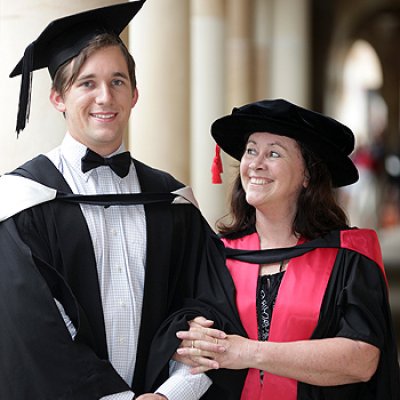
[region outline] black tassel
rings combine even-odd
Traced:
[[[23,61],[22,66],[22,74],[20,90],[18,110],[16,127],[17,137],[18,137],[20,131],[24,129],[29,118],[30,110],[31,97],[32,81],[33,58],[34,50],[34,45],[32,42],[26,49],[24,53]]]

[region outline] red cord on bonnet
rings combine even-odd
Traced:
[[[215,156],[214,156],[211,168],[212,176],[212,183],[215,184],[220,184],[222,183],[221,174],[223,171],[223,167],[221,158],[220,153],[220,147],[216,144],[215,151]]]

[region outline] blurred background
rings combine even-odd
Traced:
[[[148,0],[123,35],[137,63],[139,102],[132,112],[131,124],[126,135],[126,144],[135,157],[155,167],[167,170],[179,179],[192,186],[204,215],[213,227],[216,220],[227,212],[226,198],[237,163],[224,155],[223,185],[211,185],[210,167],[214,154],[214,144],[209,133],[210,124],[217,118],[231,111],[233,107],[263,98],[285,98],[295,103],[329,115],[348,125],[356,135],[356,148],[352,156],[360,171],[360,181],[337,193],[353,225],[376,229],[380,238],[390,289],[390,296],[397,334],[400,342],[400,53],[400,0]],[[29,125],[16,139],[15,126],[20,79],[7,77],[28,46],[51,20],[76,12],[122,2],[109,0],[0,0],[0,117],[1,121],[0,174],[10,171],[23,162],[58,145],[64,136],[65,128],[62,116],[53,110],[48,100],[51,79],[46,69],[33,73],[32,105]]]

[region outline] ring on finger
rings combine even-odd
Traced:
[[[192,340],[191,343],[191,348],[195,348],[194,340]]]
[[[218,344],[218,338],[215,338],[215,344],[219,345]]]

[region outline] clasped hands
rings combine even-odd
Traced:
[[[248,368],[252,355],[252,351],[256,351],[254,341],[235,335],[229,335],[220,330],[212,328],[213,322],[202,317],[198,317],[188,323],[190,328],[188,331],[179,331],[176,335],[182,341],[173,358],[175,360],[183,363],[191,367],[191,373],[196,374],[205,372],[212,369],[226,368],[233,369],[239,369]]]

